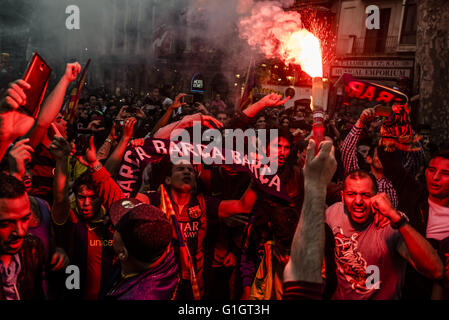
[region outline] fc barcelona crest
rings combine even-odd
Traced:
[[[197,218],[201,217],[202,213],[201,209],[198,204],[196,206],[189,208],[188,209],[188,213],[189,217],[193,219],[197,219]]]

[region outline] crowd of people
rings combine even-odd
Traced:
[[[288,99],[274,93],[268,94],[241,111],[217,94],[210,100],[188,102],[184,93],[171,93],[155,86],[142,96],[129,92],[114,94],[84,89],[73,117],[68,117],[67,89],[81,71],[79,63],[68,63],[63,76],[44,101],[37,117],[33,118],[20,109],[26,102],[29,84],[20,79],[3,89],[0,105],[0,300],[62,299],[105,300],[179,300],[385,299],[449,299],[449,151],[440,146],[421,143],[418,151],[386,150],[379,142],[382,119],[372,107],[357,113],[342,109],[325,118],[325,140],[317,146],[313,138],[313,119],[311,109],[297,106],[287,109],[282,106]],[[251,174],[225,165],[199,165],[186,161],[172,162],[169,157],[159,157],[138,174],[142,179],[129,198],[117,178],[128,150],[144,145],[148,139],[168,139],[174,128],[192,128],[196,119],[206,128],[256,130],[278,129],[278,134],[265,148],[266,157],[277,162],[277,173],[288,197],[281,198],[262,189]],[[66,273],[68,265],[78,270],[73,276]]]

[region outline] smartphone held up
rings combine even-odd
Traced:
[[[30,89],[24,89],[27,98],[25,104],[21,107],[24,112],[33,117],[36,118],[38,114],[47,88],[51,73],[51,69],[47,63],[43,59],[38,53],[34,53],[30,61],[26,71],[24,75],[23,80],[27,82],[30,86]]]

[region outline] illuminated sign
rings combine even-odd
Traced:
[[[197,73],[192,77],[190,90],[191,92],[204,93],[205,90],[204,81],[203,77],[198,73]]]

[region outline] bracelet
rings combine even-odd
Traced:
[[[105,142],[109,142],[112,146],[113,142],[111,139],[107,138],[106,137]]]

